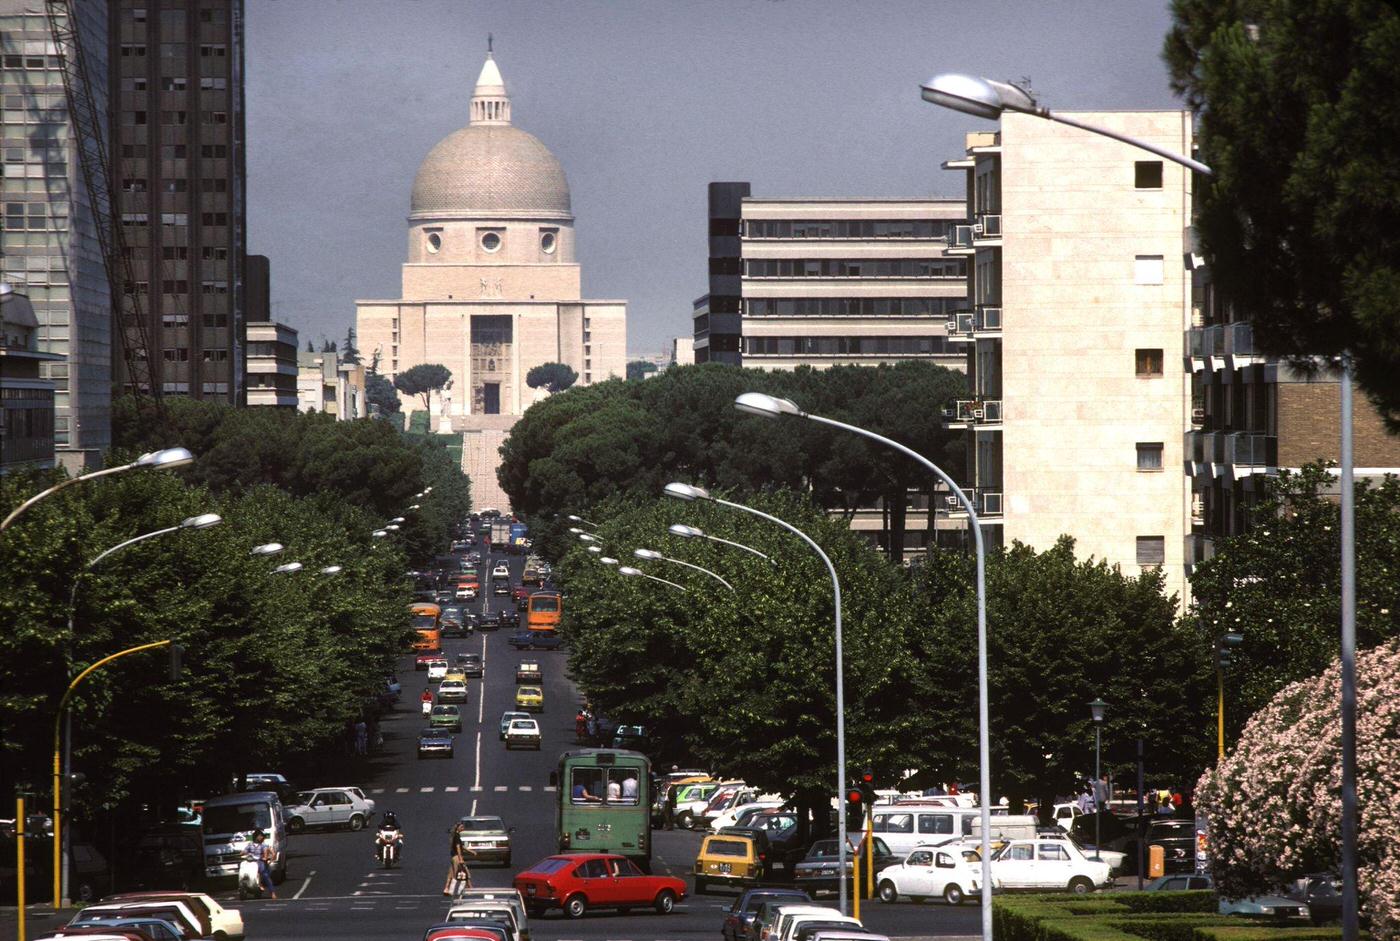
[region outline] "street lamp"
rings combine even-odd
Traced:
[[[595,543],[601,545],[603,541],[598,537],[589,533],[578,533],[578,538],[582,541],[588,543]]]
[[[624,576],[634,577],[639,576],[668,585],[681,591],[686,592],[686,588],[674,582],[665,579],[650,575],[634,567],[628,566],[620,566],[617,571]]]
[[[925,101],[980,118],[997,120],[1005,110],[1028,114],[1071,126],[1114,139],[1165,158],[1207,176],[1212,174],[1211,167],[1137,138],[1098,126],[1084,123],[1039,105],[1028,92],[1016,85],[963,74],[945,73],[934,76],[921,86],[922,96]]]
[[[331,565],[325,567],[320,570],[320,574],[328,576],[331,576],[339,574],[343,571],[343,567],[339,565]]]
[[[1104,808],[1099,802],[1101,775],[1100,759],[1101,755],[1101,730],[1108,704],[1100,698],[1096,698],[1090,705],[1095,731],[1095,775],[1093,785],[1095,803],[1095,861],[1101,861],[1100,848],[1101,844],[1100,825]],[[1103,791],[1104,803],[1108,802],[1108,789],[1104,786]]]
[[[942,480],[967,511],[976,554],[978,662],[979,776],[979,797],[982,830],[980,844],[981,866],[981,920],[984,941],[992,941],[992,883],[990,865],[991,801],[985,573],[985,545],[980,521],[970,497],[940,467],[919,453],[893,440],[856,426],[804,412],[793,401],[751,391],[737,397],[735,405],[738,410],[765,417],[794,416],[855,433],[892,448],[917,461]]]
[[[618,565],[620,561],[612,557],[602,556],[598,559],[602,564],[609,565]]]
[[[382,539],[388,536],[388,531],[384,529],[376,529],[371,534],[372,539]]]
[[[565,517],[570,521],[577,523],[582,523],[586,525],[595,527],[599,525],[577,515],[571,514]]]
[[[845,781],[844,681],[840,583],[833,563],[817,543],[798,528],[777,517],[748,506],[718,498],[702,488],[679,482],[671,482],[664,487],[664,493],[669,496],[690,502],[704,500],[754,515],[780,526],[803,540],[823,561],[831,578],[834,601],[836,736],[837,753],[836,762],[838,799],[840,803],[839,819],[844,835],[837,839],[838,857],[838,871],[844,874],[847,858],[847,842],[844,837],[847,815],[847,791]],[[844,875],[839,881],[838,897],[840,909],[844,915],[847,910],[847,884]],[[984,842],[990,829],[989,823],[984,822]],[[989,884],[984,875],[984,893]]]
[[[702,538],[734,547],[751,553],[775,565],[777,564],[766,554],[747,545],[708,534],[696,527],[683,524],[673,524],[668,527],[668,532],[682,538]]]
[[[100,477],[138,469],[171,469],[191,464],[194,459],[190,451],[182,447],[175,447],[147,453],[127,464],[100,470],[64,480],[24,501],[0,522],[0,532],[7,528],[23,513],[38,502],[71,485]]]
[[[284,551],[284,546],[280,543],[274,542],[270,542],[256,546],[251,550],[250,555],[257,557],[276,555]]]
[[[677,559],[668,557],[658,551],[642,548],[634,549],[634,556],[646,560],[665,561],[684,566],[701,572],[718,581],[732,592],[736,592],[731,584],[714,572],[700,566]]]
[[[396,523],[390,523],[383,528],[389,532],[396,532],[400,530],[400,525]]]
[[[406,521],[404,517],[400,516],[392,519],[390,521],[391,524],[402,524]]]
[[[596,545],[591,545],[587,547],[587,551],[591,553],[599,554],[603,551],[601,547]]]
[[[301,571],[303,567],[302,563],[294,561],[280,565],[272,570],[272,574],[289,574]]]

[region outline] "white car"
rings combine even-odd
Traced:
[[[166,892],[152,891],[105,896],[102,902],[110,904],[158,903],[162,901],[179,901],[198,916],[202,915],[207,918],[215,936],[228,941],[242,941],[245,935],[243,921],[239,910],[222,907],[213,897],[205,893],[173,890]],[[80,910],[72,921],[82,921],[84,912]]]
[[[842,914],[838,909],[826,906],[796,904],[783,906],[779,908],[766,936],[766,941],[783,941],[792,937],[794,922],[818,920],[845,923],[850,922],[859,927],[859,922]]]
[[[443,659],[428,661],[427,678],[430,681],[440,681],[446,676],[449,665],[447,660]]]
[[[445,680],[438,685],[437,698],[439,703],[465,703],[468,699],[468,693],[466,684],[460,680]]]
[[[510,579],[510,574],[509,566],[506,563],[502,562],[493,567],[491,575],[492,579]]]
[[[781,808],[787,802],[781,798],[764,797],[757,800],[738,805],[728,810],[720,812],[710,820],[710,831],[717,833],[724,827],[735,826],[738,819],[741,815],[751,810],[774,809]]]
[[[980,865],[974,851],[962,849],[954,844],[942,847],[920,846],[901,862],[879,871],[876,891],[883,902],[891,903],[903,897],[919,900],[941,896],[950,905],[960,904],[970,896],[980,895]]]
[[[477,589],[469,585],[460,585],[456,590],[454,596],[455,600],[462,601],[469,601],[477,599]]]
[[[284,814],[289,831],[295,833],[310,827],[347,827],[352,830],[359,830],[365,827],[374,816],[376,806],[373,800],[366,797],[359,787],[328,787],[301,792],[293,805],[285,807]]]
[[[992,856],[991,871],[994,889],[1066,889],[1077,894],[1085,894],[1110,882],[1110,865],[1086,859],[1075,844],[1065,839],[1039,839],[1033,840],[1014,840]]]
[[[539,751],[542,739],[538,722],[532,718],[518,718],[512,720],[505,734],[505,743],[508,750],[514,747],[528,747]]]
[[[1073,835],[1062,830],[1057,833],[1049,834],[1050,838],[1064,839],[1076,845],[1082,855],[1089,860],[1098,860],[1108,864],[1111,872],[1120,872],[1127,858],[1127,853],[1105,849],[1099,850],[1084,845]],[[1043,834],[1040,838],[1046,838]]]

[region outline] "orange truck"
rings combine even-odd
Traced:
[[[559,592],[553,591],[532,592],[528,599],[526,625],[527,629],[533,631],[556,631],[562,615],[562,598]]]

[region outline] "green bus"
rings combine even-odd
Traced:
[[[557,789],[556,833],[560,852],[594,852],[615,853],[628,857],[645,872],[650,872],[651,844],[650,838],[651,786],[650,762],[644,754],[629,750],[588,748],[564,752],[560,757],[557,771],[550,776]]]

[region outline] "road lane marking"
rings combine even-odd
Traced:
[[[557,786],[545,786],[542,791],[549,792],[557,792]]]
[[[477,799],[473,799],[470,814],[475,816],[477,812],[477,807],[478,803]]]
[[[479,785],[475,785],[470,787],[470,792],[480,792],[485,789]]]
[[[480,757],[481,749],[481,733],[478,729],[476,736],[474,766],[474,790],[478,789],[480,785],[481,763]]]
[[[395,789],[395,793],[400,794],[405,794],[410,792],[410,789],[406,787],[399,787]]]
[[[434,786],[424,786],[419,789],[419,793],[431,793],[435,790]]]
[[[382,788],[373,788],[369,790],[369,793],[374,794],[380,794],[384,793],[386,789],[381,787]]]
[[[316,872],[315,870],[311,870],[301,886],[292,898],[295,899],[300,899],[309,886]]]
[[[528,792],[532,791],[532,786],[525,785],[527,786],[519,786],[519,791]]]
[[[506,792],[509,790],[508,786],[495,786],[494,789],[495,792]]]
[[[447,793],[456,793],[461,789],[457,786],[446,786],[443,790]]]

